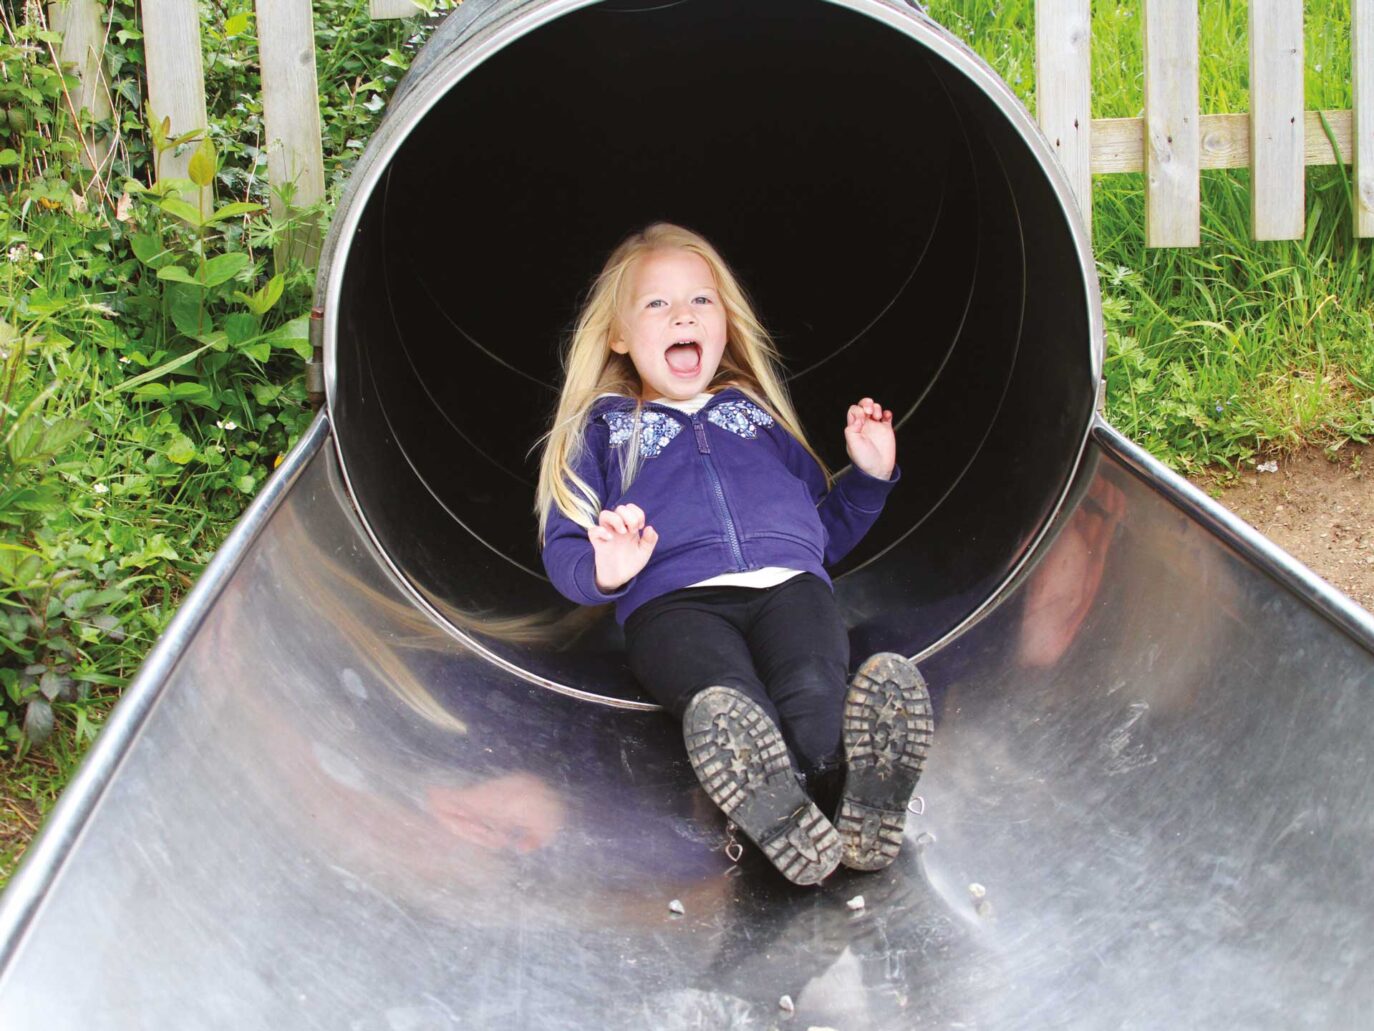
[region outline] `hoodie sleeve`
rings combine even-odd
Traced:
[[[889,480],[881,480],[866,473],[853,465],[836,479],[828,490],[822,470],[816,461],[796,439],[779,426],[785,462],[789,469],[806,483],[827,536],[823,559],[827,566],[837,563],[854,548],[877,520],[889,495],[901,477],[900,467],[895,467]]]
[[[542,554],[543,564],[553,585],[562,595],[579,604],[597,605],[615,601],[627,592],[633,579],[612,593],[603,592],[596,586],[594,550],[585,529],[555,507],[548,517]],[[595,491],[604,508],[608,497],[606,486],[606,460],[609,448],[609,429],[602,420],[593,419],[587,429],[584,452],[575,465],[575,472]]]

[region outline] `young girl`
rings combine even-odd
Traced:
[[[880,653],[863,664],[846,693],[849,642],[824,566],[842,559],[874,523],[898,477],[892,413],[868,397],[849,407],[844,434],[853,468],[833,482],[804,436],[779,372],[777,352],[728,266],[710,244],[690,230],[661,222],[629,237],[614,251],[590,292],[565,355],[565,383],[544,447],[536,502],[545,568],[559,592],[584,605],[612,602],[625,629],[629,664],[649,694],[683,722],[688,756],[707,794],[788,879],[800,884],[818,883],[840,864],[869,871],[890,865],[900,848],[906,810],[933,731],[929,698],[917,668],[899,656]]]

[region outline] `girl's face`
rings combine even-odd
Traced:
[[[716,375],[727,341],[727,318],[709,264],[692,251],[676,248],[651,252],[638,259],[630,270],[626,300],[620,314],[622,336],[611,343],[612,351],[629,356],[642,382],[642,400],[687,400],[702,392]]]

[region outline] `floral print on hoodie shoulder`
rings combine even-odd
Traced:
[[[753,439],[757,437],[758,427],[771,427],[774,423],[774,418],[749,400],[740,399],[725,401],[709,409],[706,417],[714,424],[744,439]]]
[[[682,430],[680,422],[663,412],[641,408],[639,419],[639,456],[646,459],[658,456],[672,439]],[[634,413],[630,411],[609,411],[601,416],[610,429],[610,445],[615,448],[625,445],[634,434],[635,424]]]

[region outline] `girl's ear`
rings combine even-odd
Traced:
[[[623,354],[628,354],[629,350],[629,345],[625,340],[617,338],[610,341],[610,348],[614,353]]]

